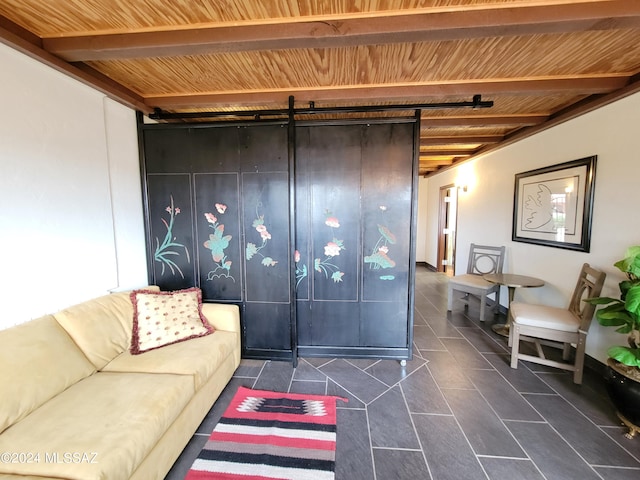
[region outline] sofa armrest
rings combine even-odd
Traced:
[[[230,331],[240,333],[240,321],[239,308],[237,305],[216,303],[202,303],[202,313],[213,327],[217,330]]]

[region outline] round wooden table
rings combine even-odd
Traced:
[[[496,324],[492,325],[493,332],[503,336],[509,336],[509,331],[511,320],[509,313],[510,305],[513,300],[516,288],[528,288],[541,287],[546,283],[542,280],[534,277],[514,274],[486,274],[482,277],[489,282],[496,284],[503,285],[508,288],[508,298],[507,323],[503,324]]]

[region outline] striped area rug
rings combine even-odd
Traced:
[[[340,397],[282,393],[249,389],[240,387],[185,478],[191,480],[334,480],[336,436],[336,399],[347,400]]]

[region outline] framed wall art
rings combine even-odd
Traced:
[[[590,250],[590,242],[597,156],[591,156],[576,160],[516,174],[515,181],[512,240],[522,242],[586,252]]]

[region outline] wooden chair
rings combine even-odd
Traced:
[[[584,302],[585,298],[596,297],[600,295],[606,274],[589,266],[586,262],[582,268],[568,308],[566,309],[542,305],[538,305],[515,302],[511,304],[510,313],[512,321],[510,329],[509,344],[511,348],[511,367],[516,369],[519,359],[575,372],[573,378],[574,383],[581,384],[583,372],[586,338],[595,309],[595,305]],[[541,344],[563,348],[562,361],[551,360],[546,358],[542,349]],[[519,352],[520,339],[534,343],[538,356],[524,354]],[[569,362],[571,344],[576,344],[575,359],[573,363]]]
[[[480,321],[485,321],[485,307],[489,295],[495,294],[495,300],[494,313],[499,305],[499,296],[500,286],[489,282],[483,279],[481,275],[492,273],[502,273],[504,258],[505,246],[500,247],[477,245],[472,243],[470,247],[470,252],[466,274],[456,275],[449,279],[448,286],[448,305],[447,310],[452,312],[454,297],[454,292],[463,292],[465,300],[470,295],[475,295],[480,297]]]

